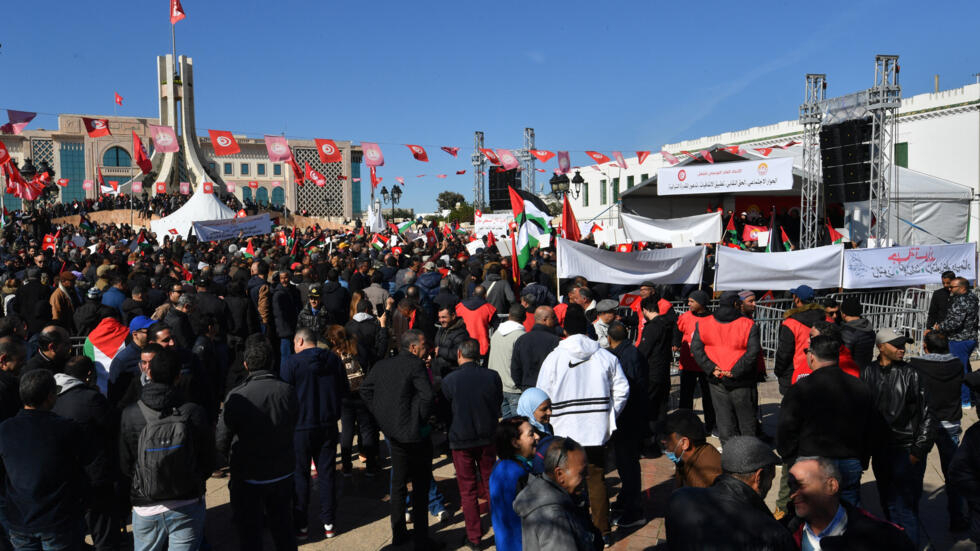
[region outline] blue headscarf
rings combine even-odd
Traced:
[[[551,431],[534,418],[534,412],[542,403],[550,399],[546,392],[536,387],[531,387],[524,391],[519,398],[517,409],[517,415],[526,417],[531,425],[541,432],[551,435]]]

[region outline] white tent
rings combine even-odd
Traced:
[[[226,206],[213,194],[196,191],[186,203],[172,214],[162,219],[151,221],[151,230],[156,234],[158,243],[162,244],[164,237],[169,235],[173,238],[179,235],[186,239],[188,238],[194,222],[231,219],[235,217],[235,212]]]

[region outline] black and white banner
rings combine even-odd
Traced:
[[[692,164],[658,169],[657,192],[660,196],[671,195],[706,194],[786,190],[793,189],[793,157],[787,157],[755,160],[709,164]]]
[[[950,270],[958,276],[971,280],[976,279],[976,243],[966,244],[929,245],[847,250],[844,259],[843,287],[852,289],[899,286],[909,286],[940,283],[942,273]]]

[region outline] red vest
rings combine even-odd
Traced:
[[[856,364],[850,351],[845,345],[841,345],[839,353],[839,360],[838,365],[844,372],[855,377],[860,378],[860,367]]]
[[[694,330],[698,327],[698,322],[705,318],[696,316],[691,311],[687,311],[679,316],[677,323],[678,328],[682,335],[682,340],[679,352],[679,365],[681,370],[695,372],[700,372],[703,370],[697,364],[692,355],[690,349],[690,345]]]
[[[526,312],[526,318],[523,324],[526,331],[531,331],[535,323],[534,318],[534,314],[530,312]]]
[[[811,328],[803,323],[791,318],[782,321],[782,325],[786,327],[790,330],[794,337],[795,348],[793,358],[793,370],[791,384],[795,384],[800,377],[813,373],[807,364],[805,352],[809,345]]]
[[[730,372],[737,361],[746,353],[749,335],[754,323],[750,318],[741,317],[729,323],[720,323],[712,315],[698,320],[698,332],[708,358],[723,372]]]
[[[559,303],[553,308],[557,321],[558,325],[563,326],[565,316],[568,307],[568,303]]]
[[[642,339],[642,334],[646,320],[644,316],[640,304],[643,298],[637,297],[629,307],[636,312],[639,317],[637,338],[634,345],[638,347]],[[658,302],[658,315],[665,315],[672,308],[672,304],[668,301],[662,298]]]
[[[496,314],[495,307],[488,303],[485,303],[475,310],[469,310],[460,303],[456,305],[456,314],[463,319],[469,336],[480,343],[480,355],[486,355],[489,347],[489,330],[490,322]]]

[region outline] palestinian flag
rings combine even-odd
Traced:
[[[107,393],[107,388],[110,364],[115,357],[125,346],[129,331],[127,327],[113,318],[109,317],[103,319],[89,334],[84,344],[84,354],[94,361],[97,385],[103,394]]]
[[[149,249],[150,245],[145,235],[145,230],[141,230],[136,238],[132,242],[130,245],[130,251],[133,252],[139,250],[141,251]]]
[[[370,243],[373,248],[380,251],[387,245],[388,239],[382,235],[378,234],[374,234],[372,238]]]
[[[781,236],[783,248],[787,251],[792,251],[792,244],[784,229],[781,227]]]
[[[0,217],[0,229],[6,228],[11,222],[11,217],[9,211],[3,206],[2,213],[2,217]]]
[[[409,220],[397,225],[391,224],[393,230],[400,234],[404,234],[408,230],[414,225],[414,220]]]
[[[526,191],[508,187],[515,221],[518,226],[516,244],[516,255],[520,270],[524,268],[530,259],[531,249],[539,246],[539,240],[551,232],[548,223],[550,216],[547,212],[547,207],[540,198]]]
[[[730,217],[725,230],[725,236],[728,240],[734,247],[732,248],[737,248],[741,249],[744,248],[738,236],[738,233],[734,223],[734,214]]]
[[[826,220],[828,231],[832,244],[838,244],[843,242],[844,236],[835,229],[831,224],[828,217]]]
[[[255,257],[255,252],[251,237],[247,242],[247,246],[243,253],[243,256],[250,259]]]
[[[94,224],[89,220],[86,213],[82,213],[80,216],[79,228],[83,230],[89,232],[94,232],[95,228]]]

